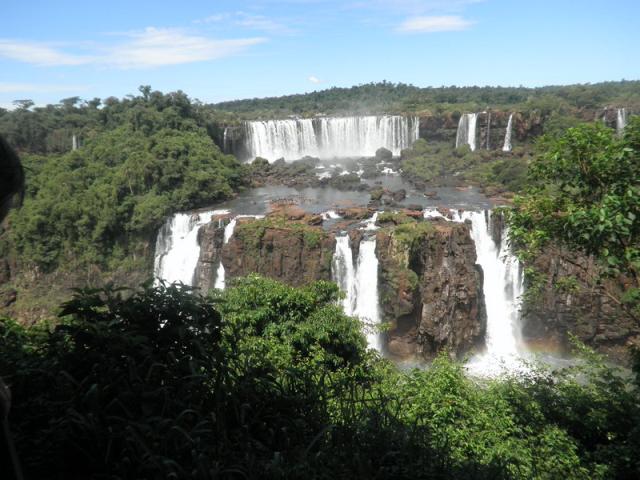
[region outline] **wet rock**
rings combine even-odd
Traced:
[[[440,222],[416,222],[415,236],[407,238],[407,224],[403,224],[403,233],[401,237],[394,233],[394,227],[381,229],[377,235],[377,251],[380,264],[380,304],[386,320],[392,324],[386,335],[389,352],[404,359],[410,354],[422,359],[432,359],[440,350],[447,349],[452,356],[459,357],[482,345],[486,328],[486,317],[482,292],[482,270],[477,269],[475,247],[467,224],[444,224]],[[429,227],[419,225],[434,225]]]
[[[392,152],[385,148],[383,147],[376,150],[375,157],[378,162],[389,162],[392,160],[393,156]]]
[[[599,275],[599,267],[593,258],[569,252],[565,249],[552,246],[548,246],[532,265],[537,270],[543,273],[535,295],[527,295],[522,314],[523,340],[529,344],[552,343],[559,346],[565,351],[571,350],[569,335],[575,336],[587,345],[609,356],[612,360],[624,363],[629,363],[629,345],[640,346],[640,326],[617,305],[612,299],[611,293],[619,298],[625,288],[626,278],[609,278],[595,285],[592,279]]]
[[[399,189],[399,190],[392,192],[391,195],[392,199],[397,202],[400,202],[406,199],[406,190],[404,189]]]

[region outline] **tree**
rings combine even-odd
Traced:
[[[529,187],[523,195],[516,198],[515,209],[510,213],[511,235],[525,259],[533,257],[549,244],[553,242],[596,258],[601,265],[603,276],[622,276],[630,280],[624,296],[609,292],[635,319],[640,293],[640,117],[631,120],[622,139],[616,138],[613,131],[599,124],[584,125],[570,129],[560,138],[545,137],[541,143],[541,153],[529,168]]]

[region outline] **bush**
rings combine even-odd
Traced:
[[[0,359],[0,373],[10,384],[15,398],[11,425],[28,478],[189,478],[460,478],[487,479],[528,478],[637,478],[640,414],[638,389],[628,377],[623,377],[591,355],[582,367],[559,374],[534,369],[529,376],[477,383],[443,353],[428,370],[402,372],[366,349],[358,320],[345,316],[337,304],[339,293],[336,285],[322,281],[303,288],[293,288],[253,275],[237,281],[234,287],[205,299],[186,286],[145,286],[134,294],[114,289],[84,290],[64,306],[65,321],[50,332],[45,329],[27,330],[8,320],[0,321],[3,350]]]

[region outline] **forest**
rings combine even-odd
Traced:
[[[575,341],[576,361],[571,368],[557,369],[532,362],[523,373],[487,380],[468,377],[462,365],[443,352],[429,368],[402,370],[367,347],[358,320],[345,315],[337,304],[341,294],[335,284],[323,281],[296,288],[253,275],[237,280],[225,291],[198,292],[186,286],[146,283],[134,288],[113,286],[80,289],[45,321],[33,327],[0,317],[0,375],[12,389],[11,429],[27,478],[84,479],[176,478],[181,479],[311,478],[636,479],[640,473],[640,356],[634,351],[629,368],[616,367]],[[20,152],[28,177],[23,205],[11,213],[0,238],[0,255],[14,258],[21,267],[36,265],[41,272],[76,269],[79,265],[100,264],[107,271],[121,266],[143,252],[167,214],[214,203],[246,188],[247,168],[213,142],[220,122],[273,113],[337,112],[353,103],[387,111],[414,111],[439,105],[446,109],[474,104],[541,106],[544,102],[576,109],[637,100],[638,82],[621,82],[596,85],[532,89],[425,89],[385,83],[309,95],[205,106],[181,93],[163,94],[142,86],[139,96],[81,103],[75,96],[56,106],[33,109],[26,100],[15,112],[0,112],[0,131]],[[440,169],[475,168],[493,180],[502,174],[515,196],[507,217],[522,260],[555,243],[591,254],[602,267],[596,282],[621,275],[630,281],[619,302],[628,314],[638,319],[640,255],[640,119],[632,117],[622,137],[602,125],[584,124],[544,137],[513,165],[501,157],[483,167],[480,153],[443,151],[421,140],[401,158],[402,167],[425,177]],[[76,135],[81,147],[72,151],[71,136]]]

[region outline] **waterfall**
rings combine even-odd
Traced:
[[[616,129],[618,135],[622,135],[623,131],[626,126],[627,122],[627,113],[625,108],[619,108],[618,110],[617,108]]]
[[[230,150],[227,145],[228,141],[228,127],[225,127],[223,133],[223,145],[222,147],[223,153],[230,153]]]
[[[170,283],[181,282],[187,285],[192,285],[195,270],[200,252],[200,248],[197,238],[200,227],[209,222],[213,215],[229,214],[227,210],[215,210],[191,214],[185,213],[178,213],[169,218],[161,228],[157,237],[154,264],[154,275],[156,279],[164,280]]]
[[[355,268],[354,270],[352,251],[350,245],[350,238],[346,235],[336,236],[336,249],[332,261],[332,277],[339,287],[341,291],[345,293],[345,298],[341,301],[344,311],[347,315],[353,315],[355,310]]]
[[[245,124],[249,159],[260,157],[273,161],[279,158],[293,160],[308,156],[324,158],[373,157],[378,148],[385,147],[398,157],[402,149],[407,148],[418,138],[419,124],[417,117],[384,115],[380,116],[330,117],[311,119],[292,119],[284,120],[252,121]]]
[[[216,272],[216,278],[214,286],[215,289],[224,290],[226,285],[225,279],[226,273],[222,260],[222,258],[220,258],[219,266]],[[237,221],[237,217],[235,217],[225,226],[223,240],[223,245],[227,244],[234,232]]]
[[[378,293],[378,260],[375,252],[376,246],[376,235],[363,239],[360,244],[356,273],[355,288],[355,308],[354,315],[361,319],[365,325],[368,346],[379,351],[381,350],[381,344],[380,333],[374,329],[380,324],[379,302]]]
[[[467,143],[473,152],[476,148],[476,135],[477,113],[470,113],[468,114],[463,114],[460,118],[457,131],[456,140],[456,149]]]
[[[469,365],[470,370],[486,375],[498,373],[504,369],[515,370],[523,366],[519,363],[522,358],[519,346],[521,334],[519,307],[520,307],[520,298],[523,292],[523,277],[519,262],[511,252],[508,243],[508,231],[504,231],[499,245],[494,241],[490,232],[491,212],[464,212],[458,219],[471,221],[471,235],[475,243],[477,255],[477,263],[482,267],[484,274],[483,290],[487,316],[486,353],[471,361]]]
[[[348,235],[336,236],[336,249],[332,263],[332,275],[334,280],[345,294],[345,298],[341,302],[344,310],[347,315],[358,317],[364,324],[369,347],[381,351],[380,333],[374,329],[380,324],[379,300],[378,295],[378,260],[376,254],[376,239],[375,235],[363,238],[360,243],[357,262],[355,268]]]
[[[512,132],[513,112],[509,117],[505,135],[504,144],[504,145],[502,149],[504,152],[510,152],[512,149]]]
[[[74,151],[78,149],[78,140],[76,134],[72,135],[72,150],[74,150]]]

